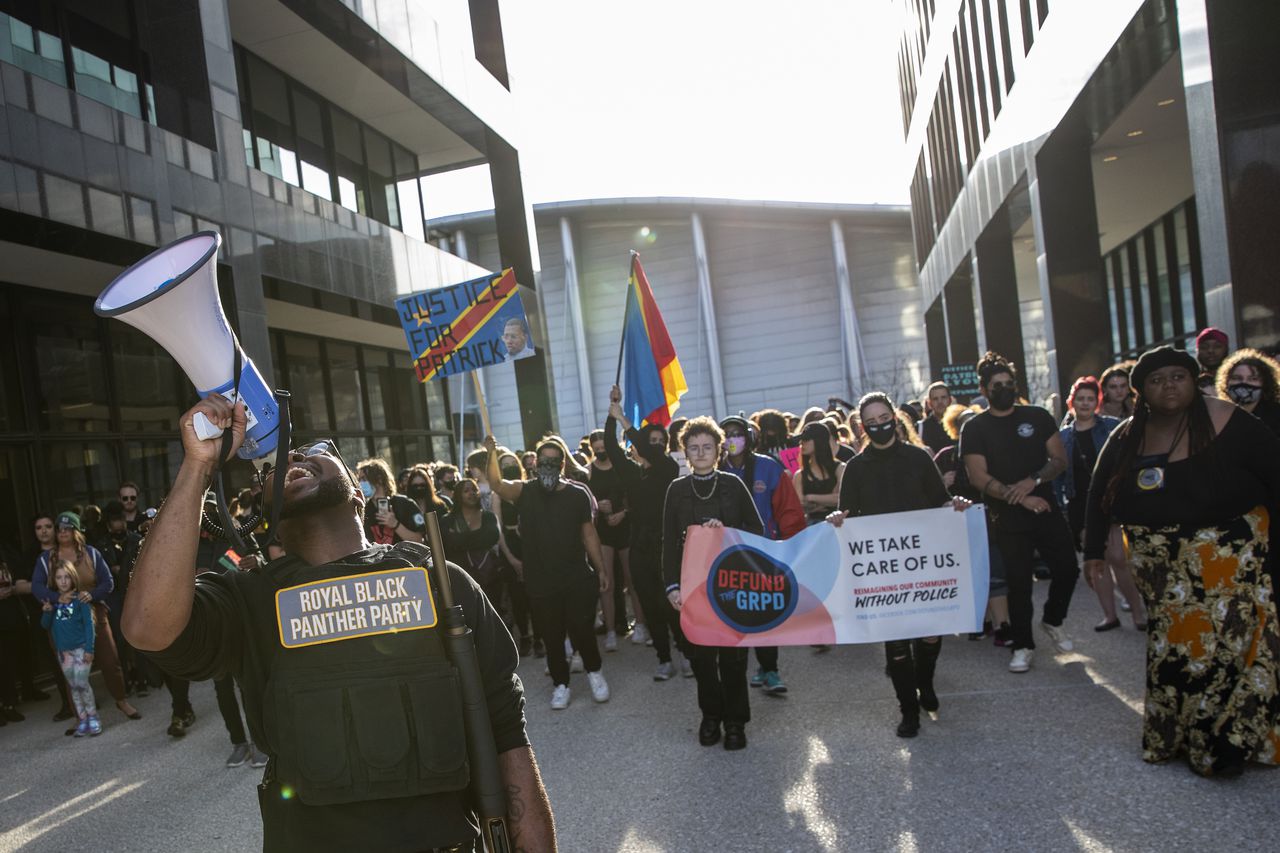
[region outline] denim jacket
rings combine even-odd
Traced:
[[[1064,506],[1075,498],[1074,469],[1073,457],[1076,429],[1073,424],[1069,423],[1060,429],[1060,436],[1066,451],[1067,465],[1066,470],[1054,482],[1055,493],[1060,506]],[[1120,425],[1121,420],[1114,417],[1100,414],[1095,416],[1095,423],[1090,432],[1096,447],[1100,454],[1103,445],[1115,428]]]

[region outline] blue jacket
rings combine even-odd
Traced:
[[[1054,490],[1060,506],[1064,506],[1076,497],[1075,489],[1073,456],[1076,430],[1073,424],[1068,424],[1060,429],[1060,436],[1066,450],[1067,464],[1065,472],[1054,480]],[[1089,431],[1099,453],[1110,434],[1120,425],[1121,420],[1114,417],[1100,414],[1095,416],[1095,424]]]
[[[108,565],[101,553],[92,546],[86,545],[85,553],[94,567],[95,577],[94,586],[90,591],[93,601],[104,601],[114,588],[115,582]],[[51,551],[45,551],[38,557],[32,576],[32,594],[40,601],[56,604],[59,596],[57,591],[48,587]]]
[[[53,611],[42,612],[41,625],[52,634],[55,646],[60,651],[70,651],[81,647],[89,654],[93,654],[95,637],[92,610],[92,605],[86,604],[76,598],[67,603],[55,602]]]

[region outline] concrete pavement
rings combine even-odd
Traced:
[[[1150,767],[1139,759],[1144,639],[1130,627],[1100,635],[1090,630],[1100,613],[1090,590],[1080,585],[1067,627],[1078,642],[1075,654],[1053,655],[1043,638],[1030,674],[1006,673],[1007,652],[986,642],[946,638],[936,677],[943,708],[914,741],[895,737],[896,707],[879,646],[838,647],[823,655],[806,648],[782,649],[780,666],[791,692],[778,699],[753,691],[748,749],[735,753],[696,744],[697,713],[693,680],[652,681],[653,650],[623,641],[619,653],[604,655],[613,697],[606,705],[592,703],[584,676],[574,674],[574,699],[567,711],[551,712],[542,661],[527,657],[520,666],[528,694],[529,729],[544,773],[564,851],[651,853],[662,851],[1066,851],[1274,850],[1280,774],[1251,767],[1240,780],[1200,780],[1181,763]],[[162,691],[137,702],[146,719],[129,723],[107,702],[105,734],[95,739],[69,739],[49,719],[56,701],[23,706],[29,721],[0,729],[0,850],[225,851],[260,848],[255,786],[259,771],[222,766],[230,747],[208,683],[191,692],[200,721],[181,742],[167,738],[168,696]]]

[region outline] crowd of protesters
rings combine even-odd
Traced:
[[[653,681],[696,678],[700,744],[744,749],[752,688],[774,695],[786,692],[777,648],[756,648],[753,674],[746,648],[706,648],[691,643],[680,630],[680,567],[684,536],[690,525],[725,526],[784,540],[817,523],[840,524],[846,517],[952,505],[958,512],[985,503],[991,562],[986,619],[969,639],[1009,650],[1008,671],[1023,674],[1033,667],[1037,630],[1059,654],[1075,649],[1064,625],[1081,570],[1099,601],[1098,633],[1122,628],[1121,613],[1149,637],[1144,757],[1157,762],[1184,751],[1199,774],[1231,775],[1249,761],[1280,761],[1279,636],[1273,599],[1278,561],[1267,556],[1268,512],[1280,504],[1280,364],[1261,351],[1230,349],[1225,333],[1207,328],[1190,354],[1166,346],[1072,382],[1063,415],[1027,402],[1017,366],[991,352],[977,363],[978,395],[962,403],[939,381],[915,401],[898,401],[872,389],[855,405],[834,399],[798,414],[769,409],[722,419],[698,417],[665,425],[628,423],[617,387],[610,393],[607,421],[573,446],[554,435],[521,452],[487,439],[461,465],[423,461],[395,471],[382,457],[359,461],[354,473],[366,500],[365,535],[372,544],[425,540],[427,514],[437,514],[448,557],[473,576],[506,621],[521,654],[544,658],[554,710],[571,705],[571,672],[584,672],[593,701],[609,701],[603,663],[622,641],[654,650]],[[67,735],[96,735],[103,726],[86,673],[95,663],[123,721],[141,719],[129,699],[164,686],[172,696],[171,736],[180,737],[196,722],[186,683],[164,675],[128,645],[118,626],[131,568],[153,511],[141,509],[139,487],[127,481],[106,507],[74,507],[32,520],[37,548],[18,564],[0,565],[0,725],[24,720],[17,706],[50,698],[36,684],[37,672],[51,671],[62,703],[53,720],[76,720]],[[933,681],[944,638],[933,636],[886,643],[886,668],[899,702],[898,735],[911,738],[940,703]],[[216,683],[219,708],[233,747],[228,766],[266,761],[245,735],[233,681]],[[205,534],[197,565],[208,571],[253,570],[255,557],[242,558]],[[259,496],[248,488],[230,503],[240,521],[251,513]],[[1035,579],[1048,582],[1042,613],[1037,620],[1032,595]]]

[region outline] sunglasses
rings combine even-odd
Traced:
[[[320,455],[329,455],[339,463],[344,471],[349,469],[340,453],[336,442],[332,439],[321,439],[295,448],[290,455],[296,454],[308,458]],[[263,482],[273,468],[272,463],[264,463],[262,473]]]
[[[137,502],[137,495],[132,496],[120,496],[119,500],[122,502]]]

